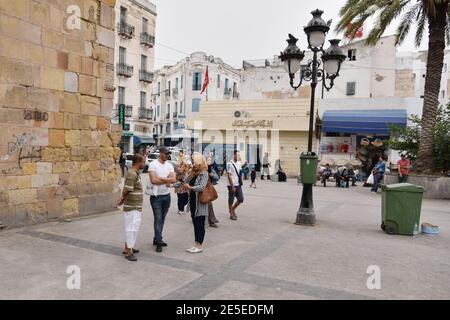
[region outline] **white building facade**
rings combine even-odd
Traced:
[[[154,144],[153,135],[153,112],[150,101],[153,90],[154,70],[154,55],[156,15],[156,6],[147,0],[117,0],[115,10],[116,25],[115,62],[115,87],[113,119],[117,122],[119,121],[119,105],[125,105],[125,122],[121,144],[124,151],[131,153],[144,149],[149,145]]]
[[[171,145],[176,144],[178,140],[189,137],[192,128],[186,126],[186,119],[191,118],[201,111],[201,103],[208,101],[217,101],[239,99],[240,93],[240,71],[225,63],[219,58],[200,52],[195,52],[190,55],[173,66],[168,66],[156,71],[152,97],[152,105],[154,112],[154,134],[159,144]],[[209,75],[209,84],[206,91],[202,94],[201,93],[207,67]]]
[[[342,65],[339,76],[335,81],[334,87],[328,91],[319,84],[316,90],[317,102],[316,106],[318,123],[315,129],[321,131],[318,138],[317,150],[321,159],[342,160],[363,160],[363,168],[369,171],[378,154],[385,149],[373,147],[389,138],[389,128],[387,124],[408,125],[408,115],[422,115],[424,87],[426,71],[427,52],[400,52],[395,45],[395,36],[385,36],[375,46],[367,46],[363,39],[348,41],[341,46],[348,58]],[[290,87],[288,75],[279,59],[275,58],[258,64],[244,60],[242,72],[241,98],[254,100],[305,98],[310,97],[310,82],[305,82],[296,92]],[[450,80],[448,66],[450,62],[450,52],[446,51],[439,98],[442,105],[449,103]],[[306,52],[302,64],[306,64],[311,58],[311,52]],[[361,146],[369,140],[369,150],[362,150]],[[299,74],[296,74],[295,86],[299,81]],[[395,164],[395,154],[392,160]]]

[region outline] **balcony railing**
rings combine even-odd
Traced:
[[[125,115],[127,118],[131,118],[133,113],[133,106],[129,105],[125,105]],[[116,108],[113,111],[113,116],[114,114],[117,118],[119,115],[119,105],[121,104],[116,104]]]
[[[118,34],[123,37],[127,39],[130,39],[134,37],[135,31],[135,27],[130,25],[123,21],[120,21],[117,26]]]
[[[153,48],[155,44],[155,37],[146,32],[142,32],[140,35],[140,44],[150,48]]]
[[[166,120],[170,120],[170,114],[166,114]]]
[[[116,67],[117,67],[117,75],[119,76],[123,76],[129,78],[131,78],[133,75],[134,71],[134,67],[130,65],[128,65],[124,63],[118,63]]]
[[[148,83],[152,83],[154,78],[154,74],[145,70],[140,70],[139,73],[139,77],[140,81]]]
[[[138,111],[138,115],[139,119],[150,120],[154,119],[153,118],[153,110],[151,109],[141,107]]]
[[[179,113],[175,112],[173,114],[173,119],[177,119],[178,118],[178,114]]]

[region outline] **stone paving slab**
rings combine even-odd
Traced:
[[[220,198],[214,204],[217,216],[221,222],[219,230],[207,228],[205,252],[199,255],[189,255],[184,250],[192,245],[193,230],[189,216],[176,214],[175,196],[166,222],[165,237],[170,246],[161,254],[156,254],[152,245],[152,213],[146,200],[143,223],[138,241],[140,262],[133,264],[127,262],[120,254],[123,241],[123,228],[122,213],[116,212],[74,220],[70,223],[52,222],[27,228],[9,230],[0,233],[0,299],[51,299],[55,298],[72,299],[292,299],[450,299],[450,220],[449,201],[424,200],[423,220],[440,225],[442,234],[437,238],[389,236],[380,230],[380,195],[373,195],[365,188],[342,189],[318,187],[314,189],[316,210],[319,224],[315,227],[301,227],[293,225],[302,188],[293,181],[284,184],[258,181],[258,190],[250,189],[245,185],[246,203],[238,210],[239,220],[235,222],[228,220],[225,187],[223,180],[218,187]],[[79,264],[82,270],[82,288],[79,292],[65,289],[67,265]],[[382,290],[368,290],[366,268],[371,265],[377,265],[381,268]]]

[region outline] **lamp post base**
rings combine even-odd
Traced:
[[[300,212],[300,210],[297,214],[296,225],[311,226],[315,226],[316,224],[316,216],[314,213],[310,213]]]
[[[299,225],[310,226],[314,226],[316,223],[316,216],[314,212],[313,197],[313,184],[304,184],[303,188],[302,197],[300,208],[297,214],[296,224]]]

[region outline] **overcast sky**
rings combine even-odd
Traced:
[[[286,47],[287,34],[292,33],[300,39],[299,43],[302,49],[306,49],[306,38],[302,28],[311,18],[310,12],[318,7],[326,12],[323,16],[325,20],[333,19],[333,29],[337,22],[339,8],[344,4],[345,0],[203,0],[151,0],[157,5],[156,52],[155,68],[159,68],[165,65],[171,65],[185,57],[187,52],[202,51],[221,58],[227,63],[237,67],[242,66],[242,60],[250,60],[270,58],[277,54]],[[401,49],[406,50],[414,49],[412,39],[408,39]],[[387,33],[394,33],[395,25]],[[182,52],[169,49],[165,45]]]

